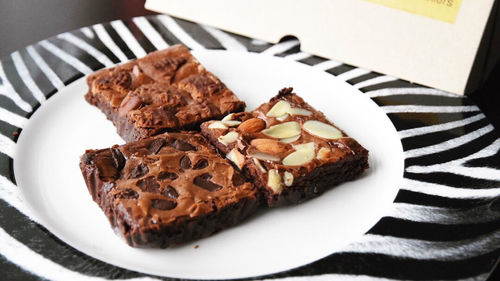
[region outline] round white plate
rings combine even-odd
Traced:
[[[89,195],[78,165],[80,156],[86,149],[103,148],[122,142],[113,126],[98,109],[86,103],[83,96],[88,91],[84,77],[65,87],[36,111],[18,139],[18,153],[14,161],[14,170],[18,185],[34,213],[45,227],[63,241],[86,254],[115,265],[136,271],[170,277],[205,279],[227,279],[263,275],[282,271],[310,263],[342,249],[345,245],[364,234],[388,211],[398,190],[398,183],[402,180],[404,163],[403,149],[397,132],[385,113],[370,99],[345,82],[327,73],[287,59],[253,53],[207,50],[192,52],[207,68],[214,73],[247,104],[248,111],[267,101],[283,87],[293,86],[296,92],[315,108],[324,112],[329,119],[357,140],[370,151],[370,169],[359,179],[339,185],[317,198],[296,206],[264,210],[239,225],[209,237],[169,249],[132,249],[113,232],[105,216]]]

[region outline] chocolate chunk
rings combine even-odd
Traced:
[[[160,172],[157,177],[158,180],[162,181],[167,179],[174,180],[178,178],[178,175],[174,173],[168,172]]]
[[[172,145],[174,148],[180,151],[196,151],[196,147],[188,143],[181,140],[175,140]]]
[[[205,159],[201,159],[194,165],[193,169],[197,170],[202,169],[208,166],[208,161]]]
[[[195,177],[193,183],[198,186],[204,189],[212,192],[215,191],[219,190],[223,187],[209,180],[213,177],[211,176],[213,175],[206,173],[199,176]]]
[[[105,155],[100,156],[102,157],[98,157],[94,159],[95,164],[97,167],[99,173],[99,177],[102,179],[107,180],[113,179],[114,180],[118,179],[120,177],[120,173],[116,168],[114,162],[114,161],[111,156]]]
[[[113,196],[116,198],[127,199],[137,199],[139,196],[137,192],[131,189],[125,189],[121,190]]]
[[[286,97],[288,95],[292,95],[293,93],[293,87],[286,87],[282,89],[278,92],[278,95],[274,98],[279,98]]]
[[[133,179],[142,177],[143,176],[149,172],[149,168],[144,164],[142,163],[132,169],[129,179]]]
[[[175,113],[176,109],[172,107],[166,106],[148,106],[139,111],[134,113],[132,117],[135,124],[138,127],[146,128],[147,127],[161,127],[168,124],[175,125],[177,118],[175,117]]]
[[[176,107],[174,106],[164,105],[166,106],[161,106],[155,109],[151,110],[152,114],[154,114],[152,120],[153,124],[156,125],[161,125],[172,124],[176,123],[177,119],[175,115],[177,111]]]
[[[151,206],[156,209],[163,210],[169,210],[174,209],[177,205],[178,204],[174,201],[161,199],[153,199],[151,202]]]
[[[232,182],[234,186],[238,186],[242,185],[245,181],[245,179],[238,173],[234,173],[232,177]]]
[[[180,160],[180,167],[183,169],[189,169],[191,168],[191,164],[192,164],[188,156],[186,155],[184,155]]]
[[[117,148],[113,148],[110,148],[111,155],[113,159],[115,167],[119,170],[122,170],[125,164],[126,160],[121,151]]]
[[[168,57],[166,58],[156,62],[152,65],[157,69],[163,71],[167,73],[172,73],[174,72],[187,61],[186,58],[174,58]]]
[[[156,180],[154,176],[150,176],[148,177],[147,177],[138,181],[137,181],[136,185],[143,191],[150,192],[156,192],[159,190],[160,186],[158,182]]]
[[[157,154],[166,143],[165,139],[158,138],[158,139],[153,140],[149,146],[149,153],[152,154]]]
[[[180,83],[187,84],[189,88],[193,87],[198,91],[191,91],[191,93],[195,99],[205,97],[211,96],[220,91],[224,88],[224,85],[206,75],[191,75],[185,79]]]
[[[117,73],[116,73],[114,77],[113,78],[113,83],[117,86],[122,88],[122,90],[129,90],[132,84],[132,78],[129,71],[121,71]]]
[[[100,77],[94,80],[93,88],[97,90],[97,89],[102,91],[107,90],[113,89],[119,92],[124,93],[128,92],[132,85],[132,78],[128,70],[122,69],[124,70],[115,70],[114,72],[110,73],[106,76]]]
[[[164,195],[170,198],[175,199],[179,196],[177,191],[172,186],[168,185],[169,186],[165,187],[162,193]]]

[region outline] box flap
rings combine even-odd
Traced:
[[[275,0],[271,1],[257,0],[234,1],[228,0],[148,0],[145,8],[216,27],[235,33],[275,43],[285,36],[290,35],[297,37],[301,43],[301,50],[306,52],[340,61],[447,91],[460,94],[464,93],[468,77],[494,0],[463,0],[453,23],[440,20],[363,0],[313,0],[305,1]]]

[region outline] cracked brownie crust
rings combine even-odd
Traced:
[[[229,113],[244,110],[245,104],[214,75],[208,71],[193,57],[184,45],[176,45],[167,49],[151,53],[144,57],[112,68],[98,71],[90,75],[87,79],[89,90],[85,97],[88,102],[102,110],[105,114],[115,125],[120,136],[127,142],[147,138],[164,132],[197,129],[203,121],[221,118]]]
[[[237,223],[247,217],[258,207],[257,192],[253,185],[245,181],[238,171],[225,159],[221,158],[202,135],[192,132],[162,134],[155,137],[102,150],[88,150],[81,158],[80,167],[89,191],[93,199],[103,210],[116,232],[123,235],[128,244],[135,247],[167,247],[191,240],[207,236]]]

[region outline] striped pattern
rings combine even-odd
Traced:
[[[95,70],[140,57],[151,51],[182,43],[192,49],[221,49],[244,52],[249,51],[298,61],[332,74],[352,85],[372,99],[385,111],[400,134],[406,157],[404,178],[392,210],[365,235],[342,250],[311,264],[264,278],[275,280],[402,280],[429,279],[460,280],[485,280],[500,254],[500,174],[498,160],[500,152],[500,141],[482,113],[466,98],[412,84],[395,78],[301,52],[299,40],[288,40],[275,45],[161,15],[95,25],[55,36],[14,53],[0,62],[0,208],[0,255],[6,266],[10,266],[6,278],[15,279],[92,280],[118,279],[129,280],[158,280],[153,277],[122,269],[91,258],[69,247],[45,231],[24,203],[13,180],[10,164],[15,157],[16,137],[12,132],[22,130],[32,112],[54,93],[69,83]],[[17,230],[19,225],[25,226],[22,231]]]

